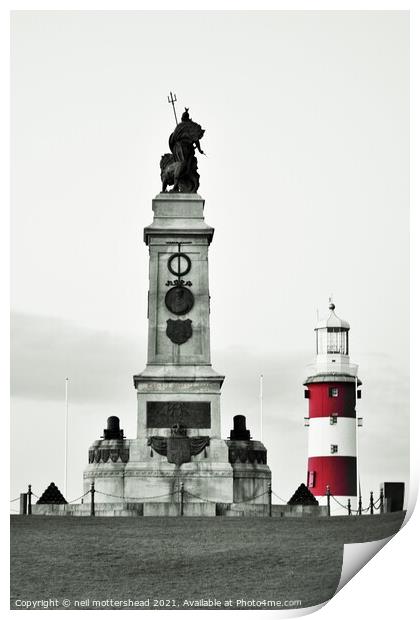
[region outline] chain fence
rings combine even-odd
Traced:
[[[280,500],[285,504],[287,504],[287,500],[286,500],[281,497],[276,493],[272,490],[272,494],[277,498]]]
[[[99,493],[100,495],[107,496],[123,500],[124,501],[141,502],[147,500],[156,499],[166,497],[170,497],[179,492],[179,490],[175,490],[169,493],[159,495],[142,497],[143,498],[115,495],[111,494],[100,491],[94,490],[94,493]],[[89,490],[86,494],[91,492]]]
[[[91,492],[89,490],[84,493],[84,494],[77,498],[73,500],[69,500],[68,503],[68,504],[72,504],[80,500],[86,496]]]
[[[362,509],[361,500],[361,496],[359,499],[359,505],[357,508],[353,509],[350,504],[345,505],[340,502],[333,494],[327,493],[327,497],[331,498],[341,507],[346,510],[349,515],[353,514],[358,515],[362,513],[366,513],[370,511],[373,515],[375,509],[381,511],[382,511],[383,507],[383,496],[381,495],[373,502],[373,494],[368,506]]]
[[[348,510],[348,506],[344,505],[336,499],[336,497],[332,495],[329,496],[338,504],[338,505],[347,510]]]
[[[178,495],[179,499],[178,503],[184,505],[185,501],[185,495],[204,503],[219,504],[216,500],[203,497],[194,493],[188,489],[184,489],[183,483],[177,488],[169,492],[152,496],[134,497],[109,493],[95,489],[93,482],[90,489],[80,496],[67,502],[69,504],[74,504],[89,495],[91,496],[91,514],[94,515],[94,509],[95,503],[94,498],[95,494],[121,500],[121,502],[136,502],[140,503],[155,500],[160,500],[164,498],[171,499],[174,495]],[[332,498],[336,504],[346,511],[347,515],[360,515],[370,511],[373,515],[375,510],[383,512],[384,499],[382,493],[375,501],[373,498],[373,492],[368,506],[363,508],[361,502],[361,497],[359,497],[359,504],[357,508],[352,508],[350,502],[346,505],[341,502],[327,489],[325,496],[327,497],[328,515],[331,515],[330,504]],[[285,504],[289,503],[279,495],[270,487],[263,492],[246,499],[232,502],[235,505],[247,505],[264,496],[268,496],[268,501],[255,504],[257,506],[268,505],[270,509],[270,515],[271,517],[272,495]],[[29,500],[29,506],[28,514],[31,514],[31,496],[40,499],[38,495],[28,486],[28,492],[24,494]],[[230,506],[228,511],[243,513],[243,510]],[[10,500],[10,505],[19,500],[20,496]],[[21,511],[11,508],[11,512],[19,513]]]
[[[215,500],[211,500],[206,498],[203,498],[187,490],[182,491],[186,494],[206,503],[220,503]],[[251,502],[260,497],[261,497],[270,493],[269,491],[264,491],[264,492],[245,500],[232,502],[235,504],[243,504]]]

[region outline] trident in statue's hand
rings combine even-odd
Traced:
[[[176,94],[171,92],[170,91],[170,96],[168,96],[168,102],[172,104],[174,114],[176,123],[177,126],[178,124],[177,118],[176,114],[175,105],[174,105],[177,100],[176,98]]]

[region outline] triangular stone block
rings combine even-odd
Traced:
[[[306,486],[306,485],[302,483],[295,492],[288,502],[288,505],[320,505],[316,499]]]
[[[68,503],[61,493],[57,486],[52,482],[44,492],[37,502],[37,504],[66,504]]]

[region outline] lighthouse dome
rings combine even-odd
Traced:
[[[330,301],[329,307],[330,313],[328,317],[323,319],[319,320],[315,328],[316,330],[320,329],[331,328],[340,328],[344,331],[345,330],[349,330],[350,326],[348,322],[344,320],[337,316],[335,312],[335,304]]]

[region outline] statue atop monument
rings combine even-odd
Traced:
[[[174,111],[175,119],[177,123],[175,129],[169,138],[169,147],[172,153],[167,153],[162,156],[160,162],[162,186],[162,192],[166,192],[168,186],[172,186],[171,192],[196,193],[199,186],[199,175],[197,169],[197,159],[195,155],[195,148],[202,154],[204,154],[201,148],[200,141],[204,134],[204,129],[190,118],[188,109],[187,107],[182,115],[180,124],[177,120],[174,104],[175,100],[171,92],[171,97],[168,102],[172,103]]]

